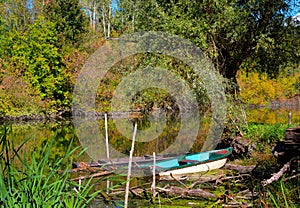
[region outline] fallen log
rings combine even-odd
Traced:
[[[224,178],[224,174],[221,174],[217,176],[212,176],[208,177],[200,178],[194,182],[188,187],[191,188],[192,188],[199,184],[201,184],[209,182],[215,182],[220,181],[223,176]]]
[[[171,187],[167,189],[165,188],[161,188],[157,187],[158,190],[162,193],[164,193],[168,195],[168,196],[175,197],[179,197],[183,198],[188,197],[195,197],[212,198],[217,198],[217,196],[213,194],[203,190],[204,189],[191,189],[183,188],[175,186],[171,186]]]

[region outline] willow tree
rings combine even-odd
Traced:
[[[193,42],[204,51],[204,52],[214,63],[217,69],[227,78],[236,82],[237,71],[243,66],[243,68],[254,68],[259,71],[267,72],[272,77],[276,76],[281,66],[292,62],[299,61],[299,43],[296,36],[297,34],[295,24],[292,24],[289,6],[290,2],[283,0],[262,0],[258,1],[248,0],[204,0],[200,1],[194,0],[160,0],[138,1],[123,0],[120,5],[125,5],[131,2],[131,7],[138,8],[138,15],[135,15],[135,31],[163,31],[178,35],[188,39]],[[131,10],[121,8],[121,12],[130,12]],[[132,24],[128,20],[128,25]]]

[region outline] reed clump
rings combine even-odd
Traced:
[[[78,149],[76,148],[72,149],[72,141],[69,145],[63,157],[56,160],[52,163],[49,162],[49,157],[51,154],[51,148],[55,139],[58,139],[54,135],[50,143],[46,144],[42,150],[42,155],[37,159],[33,152],[28,154],[24,153],[21,155],[20,151],[22,148],[30,139],[26,139],[22,144],[15,148],[11,126],[4,125],[0,131],[0,171],[1,169],[0,176],[0,207],[81,207],[85,207],[94,199],[98,192],[92,192],[93,185],[91,183],[91,179],[82,182],[78,184],[70,179],[70,172],[67,170],[60,172],[70,157]]]

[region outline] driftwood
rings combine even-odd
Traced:
[[[80,162],[76,164],[76,167],[73,163],[72,166],[72,170],[71,168],[70,172],[80,172],[85,171],[94,172],[92,173],[96,172],[100,172],[98,171],[102,169],[100,168],[96,168],[96,166],[93,166],[87,163],[83,162]]]
[[[255,165],[249,166],[245,166],[233,164],[227,163],[223,168],[225,169],[234,170],[242,174],[247,173],[251,173],[254,168],[256,167]]]
[[[76,178],[74,178],[71,180],[77,181],[86,179],[99,177],[109,175],[113,173],[114,172],[108,171],[105,171],[101,172],[85,176],[81,176]]]
[[[194,197],[211,198],[217,198],[217,196],[213,194],[203,190],[204,189],[190,189],[173,186],[171,186],[171,187],[167,189],[165,188],[161,188],[157,187],[157,189],[161,192],[167,194],[168,196],[175,197],[173,196],[178,197],[184,198],[187,197]]]
[[[194,188],[196,185],[210,182],[215,182],[220,181],[221,178],[225,176],[222,174],[221,174],[217,176],[203,177],[205,178],[201,177],[190,185],[189,188]]]
[[[235,179],[237,183],[237,179],[241,178],[250,177],[252,176],[249,174],[238,174],[240,175],[229,176],[221,178],[220,180],[223,181]]]
[[[198,174],[189,174],[181,176],[160,176],[159,179],[161,181],[176,181],[180,183],[181,185],[181,181],[192,181],[199,180],[204,182],[202,183],[213,181],[215,181],[217,177],[218,178],[221,176],[219,175],[205,175],[205,173],[201,174],[197,173]],[[223,174],[222,172],[221,175]]]
[[[264,181],[263,180],[263,185],[265,186],[272,183],[272,182],[276,181],[287,171],[290,166],[290,163],[292,162],[287,162],[280,170],[280,171],[274,174],[273,175],[272,177]]]
[[[300,176],[300,174],[296,174],[296,175],[291,176],[287,178],[284,178],[283,182],[284,181],[285,182],[294,178],[296,178]]]

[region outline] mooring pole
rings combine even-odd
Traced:
[[[106,112],[104,116],[105,118],[105,131],[106,135],[105,133],[106,139],[106,151],[107,159],[111,158],[109,156],[109,143],[108,139],[109,141],[108,134],[108,121],[107,114]]]
[[[290,111],[288,115],[288,125],[291,125],[292,123],[292,112]]]
[[[128,172],[127,177],[126,188],[125,197],[124,208],[127,208],[128,207],[128,203],[129,189],[130,184],[131,170],[132,160],[134,149],[135,140],[137,132],[137,123],[135,123],[133,136],[132,140],[132,144],[130,152],[128,167]]]
[[[105,129],[106,145],[106,151],[107,159],[111,158],[110,157],[109,152],[109,144],[108,129],[108,119],[107,114],[106,112],[104,116],[105,118]],[[107,179],[106,189],[106,193],[108,194],[110,183],[109,179],[108,181]]]
[[[153,179],[151,187],[153,194],[153,201],[156,195],[156,155],[154,151],[153,153]]]

